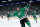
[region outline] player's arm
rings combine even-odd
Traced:
[[[12,14],[6,14],[7,16],[12,17]]]
[[[24,8],[28,11],[29,11],[29,8],[31,4],[31,3],[32,2],[28,3],[27,4]]]
[[[24,8],[26,8],[24,9],[28,11],[29,9],[29,7],[31,5],[26,5]]]
[[[15,12],[14,12],[12,16],[16,16],[17,15],[17,11]]]
[[[12,17],[12,14],[9,14],[9,17]]]

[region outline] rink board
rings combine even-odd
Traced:
[[[10,17],[10,19],[20,19],[17,17]],[[4,18],[2,19],[7,19],[7,17],[3,17]],[[35,19],[33,18],[27,18],[30,19]],[[0,17],[1,20],[2,18],[2,17]],[[40,18],[36,18],[39,19],[40,19]]]
[[[28,19],[34,19],[32,15],[28,15],[30,16],[27,16]],[[17,17],[10,17],[10,19],[20,19]],[[40,19],[39,15],[36,15],[37,19]],[[7,19],[7,16],[3,16],[3,19]],[[0,18],[1,19],[2,19],[1,15]]]

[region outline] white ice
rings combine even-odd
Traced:
[[[0,27],[21,27],[19,19],[10,19],[10,21],[9,21],[6,19],[0,19]],[[35,19],[29,19],[32,27],[40,27],[40,19],[36,20],[39,22],[37,23],[33,20]],[[26,25],[25,23],[26,27],[28,27],[27,24]]]

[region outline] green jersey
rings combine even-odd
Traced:
[[[13,15],[18,17],[19,18],[23,17],[24,15],[25,17],[25,12],[24,14],[25,8],[21,8],[20,10],[13,13]]]

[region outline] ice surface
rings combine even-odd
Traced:
[[[10,21],[9,21],[6,19],[0,19],[0,27],[21,27],[20,22],[20,20],[18,19],[10,19]],[[37,23],[33,20],[35,19],[29,19],[32,27],[40,27],[40,19],[36,20],[39,22]],[[27,24],[26,25],[25,23],[26,27],[28,27]]]

